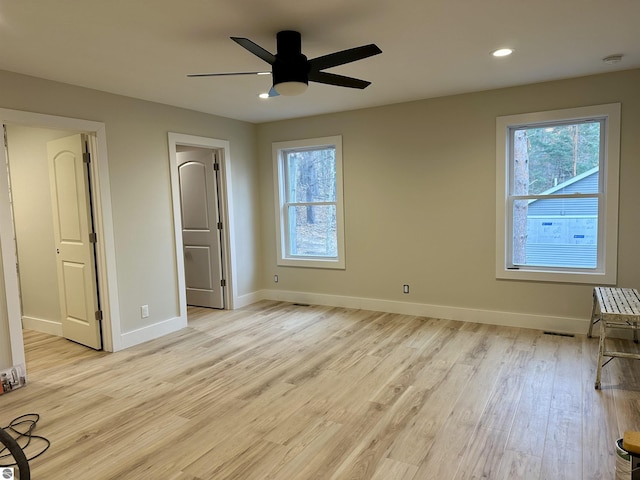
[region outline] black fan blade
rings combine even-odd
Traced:
[[[371,82],[335,74],[324,72],[319,72],[310,72],[308,77],[309,81],[344,87],[363,89],[370,85]]]
[[[363,59],[375,55],[382,53],[381,49],[374,44],[370,44],[337,52],[309,60],[310,71],[314,72]]]
[[[188,74],[185,76],[190,77],[202,77],[223,76],[247,75],[267,75],[272,72],[230,72],[228,73],[206,73]]]
[[[275,64],[275,56],[266,50],[250,40],[246,38],[240,37],[229,37],[234,41],[255,55],[259,57],[271,65]]]

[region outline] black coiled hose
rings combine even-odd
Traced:
[[[0,443],[10,452],[14,459],[19,473],[19,480],[30,480],[30,470],[28,461],[22,449],[14,438],[8,433],[4,429],[0,428]]]

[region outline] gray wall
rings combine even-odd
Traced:
[[[96,121],[105,122],[111,190],[121,327],[123,333],[176,317],[179,313],[170,182],[167,131],[228,140],[230,144],[236,235],[237,280],[238,295],[248,295],[260,289],[259,260],[258,177],[255,150],[255,126],[248,123],[30,77],[0,71],[0,107]],[[150,305],[150,318],[141,319],[139,307],[144,304]],[[0,341],[0,351],[8,350],[8,340],[4,334]],[[5,329],[6,313],[0,328]]]
[[[441,98],[259,125],[258,134],[263,227],[263,284],[273,291],[290,291],[415,303],[489,311],[584,319],[590,316],[592,286],[583,285],[496,280],[495,275],[496,116],[600,104],[622,102],[619,255],[618,285],[640,287],[640,251],[637,247],[640,230],[638,218],[640,167],[640,69],[622,72]],[[346,271],[277,267],[276,260],[272,157],[271,142],[335,135],[343,135],[344,188],[346,229]],[[403,283],[411,284],[411,295],[402,295]],[[273,274],[279,274],[279,284],[273,284]]]
[[[235,211],[238,294],[249,295],[270,289],[447,306],[471,309],[587,319],[590,311],[591,286],[496,280],[494,267],[495,245],[495,128],[496,116],[614,102],[622,102],[619,257],[618,285],[640,287],[640,251],[636,248],[640,232],[638,217],[640,165],[640,69],[616,73],[407,103],[370,109],[257,125],[0,71],[0,107],[104,122],[106,126],[122,331],[128,332],[178,315],[167,139],[168,131],[230,140]],[[343,271],[276,267],[271,142],[326,136],[343,135],[347,268]],[[6,313],[0,314],[0,369],[7,358]],[[151,317],[140,320],[139,305],[150,304]],[[401,295],[402,283],[411,283],[411,295]],[[280,282],[274,287],[272,274],[278,273]]]

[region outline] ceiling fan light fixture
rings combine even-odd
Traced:
[[[279,95],[288,96],[294,96],[299,95],[303,93],[307,90],[308,84],[300,81],[286,81],[274,85],[274,88]]]
[[[504,57],[512,54],[513,53],[513,49],[507,48],[502,48],[496,50],[492,52],[492,55],[496,57]]]

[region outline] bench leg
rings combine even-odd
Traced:
[[[601,377],[603,357],[605,340],[606,333],[605,328],[605,323],[606,322],[602,321],[600,327],[599,349],[598,354],[597,370],[596,373],[595,389],[601,389]]]
[[[599,306],[597,300],[596,293],[595,295],[595,290],[594,288],[593,296],[593,300],[592,311],[589,328],[588,333],[588,338],[592,338],[592,331],[594,323],[595,322],[597,322],[596,318],[599,318]]]

